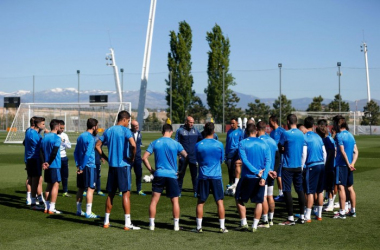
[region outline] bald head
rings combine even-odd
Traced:
[[[132,132],[135,132],[139,130],[139,123],[135,120],[134,119],[131,123],[131,128]]]
[[[193,117],[189,116],[186,118],[185,126],[186,125],[190,130],[192,128],[194,124],[194,120]]]

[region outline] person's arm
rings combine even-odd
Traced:
[[[303,146],[302,161],[301,169],[302,168],[303,168],[306,162],[307,158],[307,146]]]
[[[327,153],[324,144],[322,147],[323,151],[323,154],[324,164],[326,164],[327,157]]]
[[[349,161],[348,162],[348,158],[344,148],[344,145],[339,145],[339,148],[341,152],[343,158],[347,165],[347,167],[351,168],[350,167],[350,165],[351,165]]]
[[[270,153],[270,149],[269,146],[267,146],[265,152],[264,150],[265,155],[264,170],[263,174],[262,174],[261,178],[264,179],[264,182],[267,178],[271,167],[272,161]],[[264,183],[265,186],[265,181]]]
[[[275,171],[277,172],[281,162],[281,156],[279,152],[280,151],[276,151],[275,158],[274,171]]]
[[[89,144],[87,145],[86,152],[84,156],[83,163],[82,161],[82,166],[80,166],[79,170],[83,170],[87,165],[89,158],[90,158],[95,146],[95,140],[93,139],[94,140],[90,140]]]
[[[183,149],[180,153],[181,156],[185,158],[188,156],[187,152],[184,150]]]
[[[152,168],[150,164],[148,159],[151,154],[150,152],[146,151],[144,154],[142,159],[143,163],[147,169],[151,174],[153,174],[155,170]]]
[[[353,158],[352,162],[350,166],[350,170],[352,171],[356,170],[354,166],[358,158],[359,152],[356,144],[355,143],[354,148]]]
[[[59,146],[54,146],[52,151],[49,157],[49,159],[47,163],[49,164],[49,167],[55,159],[59,150]]]
[[[98,140],[96,144],[95,149],[104,160],[108,162],[108,156],[104,154],[104,152],[102,150],[102,146],[103,142],[100,140]]]
[[[68,136],[69,135],[65,134],[65,138],[64,145],[65,149],[71,149],[71,145],[72,146]]]
[[[131,153],[130,158],[131,162],[133,162],[135,158],[136,154],[136,145],[135,141],[133,137],[130,137],[129,140],[130,146],[132,150],[130,151]]]
[[[240,144],[239,145],[239,152],[240,158],[245,166],[249,169],[249,171],[261,177],[260,172],[260,170],[259,170],[250,163],[246,155],[244,147]]]

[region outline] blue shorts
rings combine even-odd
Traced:
[[[46,183],[52,183],[61,182],[61,175],[60,168],[49,168],[45,170],[44,175],[44,179]]]
[[[40,164],[38,159],[30,158],[31,159],[27,159],[26,165],[27,175],[30,177],[38,177],[42,176],[42,165]]]
[[[206,201],[211,191],[213,195],[216,202],[219,200],[223,200],[224,196],[223,184],[222,179],[208,179],[204,180],[202,179],[198,179],[197,195],[198,199],[202,202]]]
[[[249,198],[250,199],[252,203],[262,203],[264,199],[265,186],[260,186],[259,183],[261,179],[262,178],[250,178],[244,177],[239,180],[236,190],[235,195],[235,199],[244,203],[248,202]]]
[[[107,181],[107,185],[106,188],[107,192],[112,194],[116,193],[116,192],[118,188],[120,192],[125,192],[130,191],[131,187],[131,180],[130,167],[124,166],[126,167],[109,167],[108,177]]]
[[[341,185],[349,187],[353,185],[354,184],[353,171],[350,171],[348,167],[346,166],[338,166],[335,168],[336,174],[336,185]]]
[[[268,175],[268,177],[267,177],[265,185],[267,185],[269,187],[274,186],[274,179]]]
[[[283,192],[291,192],[291,186],[293,182],[294,188],[296,192],[303,191],[303,182],[302,171],[292,171],[290,168],[290,172],[288,168],[283,168],[282,171],[282,184]]]
[[[324,164],[319,164],[321,165],[317,165],[310,167],[306,167],[305,170],[305,177],[304,181],[305,189],[306,194],[309,194],[322,193],[324,189]]]
[[[82,189],[88,188],[95,189],[97,178],[96,172],[96,168],[90,168],[86,166],[84,169],[82,174],[77,174],[77,187],[80,188],[84,188]]]
[[[174,178],[164,177],[154,177],[153,181],[152,182],[152,192],[161,193],[162,193],[165,187],[166,191],[166,196],[170,198],[178,197],[180,195],[180,191],[178,183],[178,180]]]

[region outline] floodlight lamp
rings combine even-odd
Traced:
[[[281,68],[282,67],[282,63],[278,63],[278,67]]]
[[[341,66],[341,62],[337,62],[337,66],[340,67]]]

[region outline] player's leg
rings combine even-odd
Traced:
[[[99,216],[92,212],[93,196],[95,190],[96,176],[96,169],[94,168],[85,167],[84,177],[85,179],[85,188],[87,188],[86,205],[86,218],[99,218]]]
[[[178,231],[180,230],[179,223],[180,212],[179,199],[178,197],[173,197],[171,199],[173,214],[174,227],[174,231]]]
[[[293,173],[283,168],[282,171],[282,185],[285,202],[286,206],[286,210],[288,214],[288,217],[286,221],[282,223],[279,223],[279,225],[293,225],[295,224],[294,220],[293,209],[293,202],[291,192],[291,186],[293,178]]]
[[[189,166],[191,175],[192,183],[193,187],[194,197],[197,197],[197,181],[198,183],[197,177],[198,173],[198,169],[195,163],[190,163],[189,161]]]
[[[60,169],[51,169],[50,173],[51,175],[51,180],[52,185],[50,193],[50,197],[49,214],[60,214],[61,212],[57,210],[56,209],[56,203],[58,195],[59,190],[59,186],[61,181]]]
[[[97,179],[96,184],[96,193],[101,196],[105,196],[105,195],[101,190],[101,164],[96,164],[96,178],[97,176],[96,181]]]
[[[135,183],[136,183],[137,192],[139,195],[146,196],[146,195],[142,190],[142,166],[141,162],[136,162],[136,160],[133,164],[134,171],[136,179]]]
[[[246,208],[244,204],[241,200],[236,200],[236,204],[238,212],[240,217],[241,223],[240,222],[240,227],[237,228],[237,230],[248,230],[248,225],[246,215]]]
[[[346,206],[345,208],[346,200],[346,193],[345,188],[347,184],[348,168],[345,166],[337,166],[336,169],[337,180],[339,199],[340,207],[340,211],[333,217],[337,219],[345,219],[346,217]]]
[[[298,197],[299,208],[300,212],[300,217],[297,221],[297,223],[302,224],[304,224],[305,220],[305,213],[304,215],[305,209],[305,195],[303,189],[303,172],[301,171],[302,172],[297,172],[293,174],[293,180],[294,188],[297,193]]]
[[[30,176],[27,175],[25,186],[26,188],[26,205],[31,205],[31,180]]]
[[[223,183],[221,179],[217,179],[215,180],[209,180],[210,186],[211,184],[211,190],[213,194],[214,198],[214,199],[217,205],[219,219],[220,225],[219,233],[227,233],[228,231],[225,226],[225,214],[224,201],[223,203],[224,196]]]
[[[249,184],[251,179],[247,178],[242,178],[238,183],[235,194],[236,204],[240,219],[240,226],[235,230],[244,231],[248,230],[248,225],[246,215],[246,208],[244,204],[248,201],[250,195],[250,191]]]
[[[82,207],[83,195],[85,189],[84,180],[83,175],[84,177],[84,173],[78,173],[77,171],[77,188],[78,188],[76,196],[76,202],[77,208],[76,215],[79,216],[85,216],[85,212],[82,211]]]
[[[180,191],[181,193],[178,183],[177,179],[164,177],[163,178],[161,187],[163,188],[165,185],[166,192],[166,196],[171,199],[172,206],[172,210],[174,226],[174,231],[179,231],[180,229],[179,224],[180,210],[179,199]]]
[[[158,204],[161,194],[161,193],[156,192],[152,192],[152,196],[151,201],[149,207],[149,228],[150,230],[154,230],[155,226],[155,220],[157,204]]]
[[[280,202],[284,201],[283,189],[282,172],[282,165],[280,162],[277,172],[277,184],[279,192],[278,196],[274,198],[276,202],[277,201]],[[282,155],[281,158],[282,160]]]
[[[262,204],[262,219],[261,217],[262,222],[263,223],[259,224],[259,227],[267,228],[271,227],[269,225],[268,218],[269,206],[267,198],[267,195],[268,185],[265,185],[264,198]]]
[[[347,187],[349,192],[351,204],[351,208],[348,214],[349,216],[356,217],[356,209],[355,211],[356,205],[356,194],[354,190],[353,184],[354,182],[353,177],[353,173],[351,170],[348,174]]]
[[[182,192],[183,180],[186,173],[187,163],[188,163],[186,159],[187,158],[181,157],[180,156],[179,163],[178,170],[179,168],[178,177],[178,183],[180,191]]]
[[[252,232],[256,232],[260,219],[262,215],[263,208],[262,204],[264,200],[265,189],[265,185],[263,186],[260,185],[260,182],[261,178],[254,178],[253,184],[254,186],[253,192],[251,194],[251,201],[252,203],[256,203],[256,206],[254,214],[254,218],[252,226]]]
[[[42,172],[41,175],[40,174],[37,190],[37,198],[40,204],[40,206],[44,206],[44,202],[45,202],[43,195],[43,181]]]
[[[108,228],[110,224],[109,220],[111,211],[112,211],[113,206],[113,202],[118,186],[118,184],[117,167],[109,167],[109,171],[108,173],[106,189],[108,193],[107,200],[106,198],[105,211],[104,228]]]
[[[67,157],[63,157],[62,159],[61,157],[61,171],[62,183],[62,187],[63,197],[70,197],[70,195],[68,193],[68,178],[69,174],[68,159]]]

